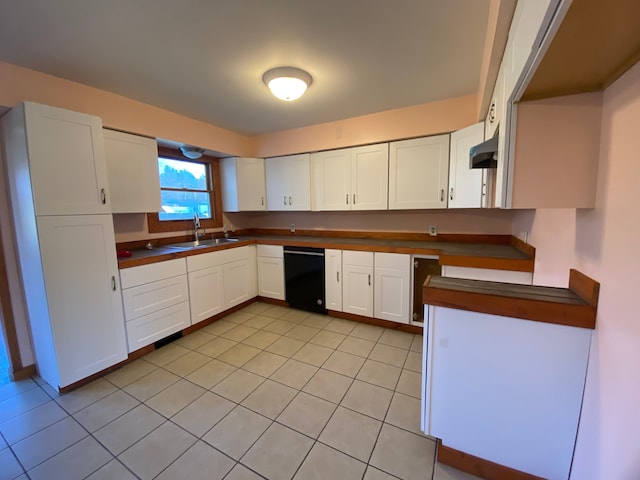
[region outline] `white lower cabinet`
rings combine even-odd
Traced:
[[[128,347],[128,351],[132,352],[190,326],[189,293],[187,282],[187,272],[185,259],[176,259],[167,261],[120,270],[120,277],[124,307]]]
[[[382,253],[375,253],[374,262],[374,318],[409,324],[411,316],[411,262],[410,255],[406,254]]]
[[[284,276],[283,247],[274,245],[257,245],[257,252],[258,292],[260,296],[270,298],[281,300],[285,300],[285,285]]]
[[[189,285],[189,294],[191,310],[191,324],[196,324],[243,302],[253,297],[255,279],[250,263],[253,257],[251,247],[240,247],[205,253],[191,256],[187,258],[187,265]]]
[[[342,298],[343,293],[342,288],[342,251],[333,249],[325,249],[325,305],[328,310],[343,311]]]
[[[347,251],[343,251],[342,259],[343,289],[342,304],[344,312],[364,316],[373,317],[374,312],[373,285],[373,268],[374,256],[373,252]]]
[[[191,324],[195,324],[219,313],[224,310],[223,271],[223,266],[219,265],[188,273],[188,277],[190,297],[191,315]]]

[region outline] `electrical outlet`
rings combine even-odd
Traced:
[[[437,236],[438,231],[437,226],[438,225],[429,225],[429,235],[432,236]]]
[[[291,224],[290,228],[290,232],[293,233],[295,233],[296,229],[295,224]]]

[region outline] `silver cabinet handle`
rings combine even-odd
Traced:
[[[355,206],[356,202],[356,195],[354,192],[353,196],[353,200],[352,202]]]
[[[339,274],[340,272],[338,271],[336,272],[337,276],[336,274],[337,278],[337,279],[338,284],[340,280],[339,279]]]
[[[116,291],[117,286],[116,285],[116,281],[115,276],[112,276],[111,278],[112,290],[115,291]]]
[[[450,200],[453,200],[454,198],[454,191],[453,186],[450,190]]]
[[[100,191],[100,198],[101,202],[103,205],[106,204],[106,191],[103,187]]]
[[[261,206],[264,206],[264,196],[262,196],[261,199]]]
[[[371,286],[371,274],[369,274],[368,277],[368,285]]]
[[[291,207],[292,203],[292,198],[293,197],[289,196],[289,204]]]
[[[287,204],[287,200],[285,195],[283,198],[283,200],[285,207]]]
[[[349,197],[348,193],[344,196],[346,196],[346,203],[348,206],[349,201]]]
[[[440,198],[441,203],[443,200],[444,202],[444,189],[441,189]]]

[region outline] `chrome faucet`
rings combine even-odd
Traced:
[[[200,222],[199,215],[196,213],[194,213],[194,242],[197,246],[199,244],[200,232],[201,227]]]

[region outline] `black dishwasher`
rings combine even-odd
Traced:
[[[324,249],[320,248],[306,247],[284,246],[285,281],[286,289],[286,300],[290,307],[307,311],[326,314],[325,301],[325,268]]]

